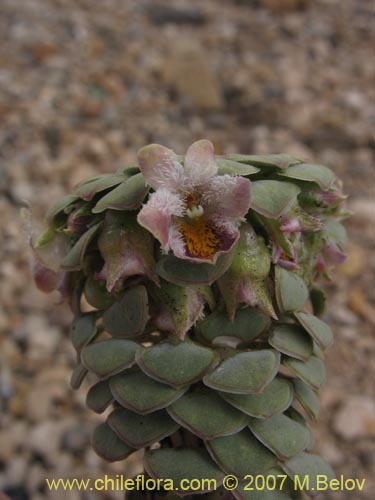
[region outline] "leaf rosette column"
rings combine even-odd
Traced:
[[[229,494],[238,499],[283,500],[303,497],[291,485],[294,474],[310,476],[310,495],[315,497],[314,483],[319,473],[333,478],[333,470],[314,451],[314,438],[309,424],[319,416],[319,390],[325,380],[324,352],[333,342],[332,329],[321,319],[326,303],[324,292],[316,283],[330,277],[334,266],[345,259],[346,233],[341,221],[346,215],[340,183],[330,169],[283,154],[215,156],[212,143],[202,139],[191,145],[182,157],[162,145],[152,144],[139,150],[137,165],[89,179],[49,209],[46,216],[46,230],[38,239],[32,238],[35,282],[44,291],[60,290],[69,301],[75,316],[69,336],[77,353],[77,364],[70,383],[77,390],[86,377],[91,386],[87,395],[87,406],[96,413],[109,412],[106,420],[93,431],[92,446],[99,455],[109,461],[124,460],[138,449],[145,449],[144,466],[149,477],[174,479],[176,486],[181,479],[214,478],[218,487],[227,473],[238,477],[239,487]],[[290,478],[282,490],[246,492],[244,477],[252,473],[267,477],[285,473]],[[202,490],[183,494],[210,494]]]

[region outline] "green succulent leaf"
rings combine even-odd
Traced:
[[[71,325],[70,334],[70,338],[72,343],[74,347],[78,352],[86,345],[92,341],[95,337],[97,333],[97,329],[96,325],[97,315],[95,312],[91,312],[75,317]]]
[[[257,394],[234,394],[223,392],[219,392],[219,394],[223,399],[249,416],[257,418],[269,418],[286,410],[291,404],[293,396],[293,391],[292,384],[287,380],[282,378],[276,377],[267,386],[263,391]]]
[[[288,270],[280,266],[276,265],[275,268],[275,289],[277,302],[279,307],[282,312],[287,312],[294,311],[303,306],[309,295],[308,289],[304,281],[296,272]]]
[[[310,356],[310,358],[305,362],[290,358],[284,360],[283,362],[286,367],[297,377],[314,388],[314,389],[318,389],[322,386],[325,381],[325,371],[324,362],[320,359],[314,356]]]
[[[176,387],[184,386],[199,381],[217,359],[216,353],[212,350],[190,341],[185,341],[176,343],[162,342],[152,347],[140,349],[137,354],[137,362],[140,368],[149,376],[160,382]]]
[[[294,203],[301,189],[296,185],[291,183],[274,180],[260,180],[252,182],[252,195],[251,208],[255,211],[266,217],[276,219],[285,213]]]
[[[312,304],[313,310],[315,316],[320,317],[324,314],[326,307],[327,296],[326,295],[322,289],[318,288],[313,288],[310,292],[310,300]]]
[[[246,481],[241,481],[236,489],[232,493],[234,497],[238,500],[299,500],[302,498],[299,492],[295,492],[294,483],[289,477],[285,479],[285,472],[278,466],[274,466],[260,476],[258,480],[254,476]]]
[[[275,376],[278,370],[280,361],[280,355],[276,350],[268,349],[269,350],[247,351],[238,353],[226,359],[214,370],[203,378],[203,382],[207,386],[220,391],[238,394],[248,394],[261,392],[272,380]]]
[[[310,337],[306,334],[305,330],[298,325],[285,323],[287,324],[280,324],[274,327],[268,339],[269,344],[277,350],[284,354],[300,360],[305,361],[310,357],[313,351],[313,343]]]
[[[177,389],[159,382],[147,376],[143,372],[137,371],[132,372],[125,372],[115,376],[110,379],[110,387],[115,400],[121,405],[140,414],[147,414],[166,407],[178,399],[185,393],[189,386]]]
[[[315,448],[316,444],[316,441],[313,433],[308,427],[309,437],[309,441],[307,446],[305,450],[305,451],[309,452],[313,450]]]
[[[248,422],[248,416],[229,405],[214,392],[201,392],[197,391],[187,393],[166,409],[174,420],[191,431],[192,433],[205,440],[235,433],[244,428]]]
[[[125,166],[121,166],[117,169],[116,173],[118,174],[122,174],[121,173],[129,177],[130,177],[139,173],[140,171],[139,167],[136,165],[127,165]]]
[[[318,476],[323,476],[329,481],[335,478],[335,474],[330,465],[325,462],[320,456],[303,452],[283,463],[280,465],[293,481],[297,476],[299,479],[299,484],[307,484],[307,490],[310,496],[316,497],[319,492],[318,487]],[[304,483],[304,479],[308,477],[308,481]]]
[[[106,309],[112,305],[115,301],[115,297],[107,291],[105,281],[95,279],[93,274],[86,279],[84,286],[84,294],[87,301],[90,305],[100,310]]]
[[[92,444],[93,448],[98,455],[108,461],[111,462],[123,460],[136,450],[130,447],[117,437],[116,433],[111,429],[108,423],[103,423],[98,426],[95,429],[92,436]]]
[[[72,389],[77,390],[81,385],[88,372],[86,368],[82,363],[78,363],[74,369],[71,376],[70,381],[70,385]]]
[[[142,174],[140,173],[134,175],[127,179],[106,195],[100,199],[92,211],[94,213],[100,213],[108,209],[117,210],[134,210],[140,207],[149,189],[145,184],[145,180]]]
[[[182,491],[179,486],[184,479],[184,486],[186,486],[186,480],[200,480],[201,484],[207,486],[211,484],[211,491],[215,486],[220,486],[224,475],[204,449],[200,448],[181,448],[177,449],[165,448],[164,449],[154,450],[146,452],[144,460],[144,465],[147,472],[152,478],[157,479],[172,480],[174,485],[179,489],[178,494],[182,495],[206,493],[210,490],[186,490]],[[214,478],[215,481],[206,481]]]
[[[87,201],[91,201],[97,193],[101,192],[119,184],[124,181],[124,174],[101,174],[86,180],[82,182],[73,190],[73,194]]]
[[[146,288],[141,285],[130,287],[126,290],[120,300],[116,302],[104,312],[103,319],[103,324],[106,330],[113,336],[119,338],[130,338],[138,336],[142,334],[148,320],[148,298]]]
[[[308,444],[310,436],[307,428],[284,414],[280,414],[267,419],[251,419],[249,423],[249,427],[254,434],[260,441],[264,445],[272,451],[279,459],[284,460],[292,457],[306,448]]]
[[[221,337],[236,337],[240,339],[244,342],[249,343],[259,336],[270,327],[271,323],[270,317],[260,310],[255,308],[246,307],[237,311],[234,320],[230,321],[226,313],[223,311],[216,310],[201,322],[199,322],[196,328],[198,336],[203,340],[210,343],[214,342]]]
[[[315,438],[311,430],[306,421],[305,417],[298,411],[295,408],[291,407],[286,412],[287,416],[304,427],[305,428],[307,432],[309,437],[308,438],[307,445],[304,451],[310,451],[315,447],[316,441],[315,443]]]
[[[216,160],[218,167],[218,174],[223,175],[228,174],[233,176],[237,175],[246,176],[258,173],[260,169],[252,165],[239,162],[232,160],[220,158]]]
[[[96,235],[102,224],[102,222],[99,222],[86,231],[78,240],[68,253],[63,260],[61,265],[62,269],[69,271],[78,270],[82,268],[83,259],[87,248]]]
[[[288,178],[304,181],[313,182],[319,185],[320,188],[326,191],[328,191],[336,179],[335,174],[327,167],[322,165],[302,163],[297,165],[291,166],[287,169],[277,174]]]
[[[128,445],[134,448],[141,448],[149,446],[155,442],[159,441],[175,432],[180,426],[163,410],[158,411],[148,415],[141,415],[125,408],[118,408],[111,413],[108,418],[108,423],[112,430],[116,433],[118,437]]]
[[[252,474],[259,474],[264,472],[277,463],[276,456],[260,443],[258,439],[251,433],[249,429],[245,429],[240,432],[229,436],[220,437],[205,442],[206,447],[214,460],[225,473],[234,475],[239,478],[243,478],[247,475]]]
[[[296,318],[305,329],[318,344],[322,349],[328,348],[333,342],[333,334],[331,329],[328,324],[324,322],[315,316],[302,311],[295,313]]]
[[[69,194],[61,198],[50,207],[46,212],[45,219],[48,224],[52,224],[57,216],[61,214],[68,214],[72,210],[74,206],[80,198],[76,195]]]
[[[162,256],[157,264],[157,272],[162,278],[171,283],[182,286],[187,286],[191,285],[196,286],[201,286],[210,285],[215,281],[226,271],[230,264],[233,256],[232,252],[228,252],[219,256],[216,264],[202,263],[193,263],[176,257],[172,255]]]
[[[313,354],[314,356],[323,361],[324,361],[324,353],[320,346],[315,342],[314,341]]]
[[[317,395],[310,386],[301,380],[296,379],[293,381],[295,398],[297,399],[303,408],[311,419],[317,419],[319,415],[319,400]]]
[[[120,339],[109,339],[91,344],[83,348],[81,352],[81,360],[84,366],[90,371],[95,373],[100,378],[106,378],[112,375],[116,374],[133,365],[135,361],[135,353],[139,346],[138,344],[132,341]]]
[[[104,380],[98,382],[91,387],[88,392],[86,398],[86,405],[92,410],[96,413],[103,413],[114,400],[109,385],[108,380]]]
[[[302,160],[292,156],[285,154],[258,155],[250,155],[234,154],[230,154],[225,157],[230,160],[248,164],[256,166],[262,168],[278,168],[285,169],[292,165],[302,163]]]

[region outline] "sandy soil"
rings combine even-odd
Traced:
[[[316,429],[317,449],[333,464],[339,476],[366,478],[365,491],[322,493],[322,500],[370,499],[375,488],[374,469],[375,406],[374,397],[375,310],[374,297],[375,184],[374,179],[375,66],[371,57],[374,45],[374,3],[366,0],[239,0],[218,1],[78,0],[2,0],[0,7],[0,319],[0,487],[14,500],[124,498],[121,493],[48,492],[45,477],[98,477],[104,474],[133,474],[139,470],[139,456],[127,463],[105,464],[89,447],[90,432],[97,420],[84,406],[85,388],[73,393],[68,384],[75,355],[67,337],[71,316],[66,306],[56,306],[54,297],[41,295],[33,286],[28,267],[28,256],[19,211],[25,200],[30,203],[39,222],[48,205],[82,179],[97,172],[110,172],[134,159],[137,149],[148,142],[159,142],[181,152],[196,138],[207,137],[214,142],[217,152],[270,153],[283,151],[331,166],[343,178],[353,216],[347,222],[351,243],[349,260],[338,270],[336,282],[325,285],[330,298],[327,319],[334,329],[336,340],[327,357],[328,381],[321,393],[322,413]]]

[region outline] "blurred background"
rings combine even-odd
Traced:
[[[181,153],[196,139],[206,137],[215,143],[216,152],[269,153],[284,152],[330,166],[343,179],[353,216],[346,222],[351,239],[349,260],[337,270],[337,281],[325,284],[330,300],[326,318],[335,332],[335,343],[327,355],[328,381],[321,393],[322,413],[315,430],[319,452],[336,468],[336,474],[367,479],[365,491],[322,493],[322,500],[373,499],[375,417],[374,380],[375,340],[374,278],[375,204],[374,159],[375,91],[375,3],[369,0],[180,0],[0,0],[0,260],[0,487],[14,500],[66,499],[70,500],[123,499],[123,493],[48,492],[45,477],[96,477],[140,472],[138,456],[125,463],[106,464],[89,448],[90,433],[98,418],[83,406],[87,385],[75,392],[68,386],[75,355],[67,337],[71,316],[67,306],[56,306],[56,297],[42,295],[33,285],[28,266],[28,252],[19,211],[25,199],[32,205],[36,220],[40,222],[47,207],[85,177],[112,171],[134,160],[137,150],[149,142],[159,142]]]

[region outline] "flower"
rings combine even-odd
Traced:
[[[317,256],[315,269],[317,273],[322,273],[326,278],[331,279],[330,272],[330,268],[337,265],[341,264],[347,259],[347,255],[339,246],[336,241],[327,241],[320,252]]]
[[[322,233],[322,245],[319,253],[317,257],[315,269],[318,273],[323,273],[327,279],[331,279],[330,274],[330,267],[343,263],[347,257],[347,246],[348,244],[346,231],[344,227],[340,224],[338,220],[329,219],[324,222]]]
[[[195,262],[206,262],[215,263],[219,255],[231,250],[239,237],[239,225],[250,207],[250,181],[243,177],[235,177],[228,175],[219,175],[212,143],[207,140],[199,140],[188,148],[183,165],[172,150],[157,144],[151,144],[141,149],[138,153],[139,166],[148,184],[155,190],[138,215],[138,222],[155,236],[160,241],[163,252],[168,253],[171,249],[176,257]]]
[[[294,270],[299,268],[300,252],[303,252],[303,234],[308,234],[320,230],[322,225],[319,218],[306,212],[296,204],[277,220],[273,222],[272,229],[272,262],[288,269]],[[267,225],[271,228],[272,221]]]
[[[293,248],[293,256],[292,258],[284,252],[282,248],[277,244],[277,243],[273,245],[272,258],[272,263],[280,265],[285,268],[292,270],[299,269],[298,260],[299,257],[297,249]]]

